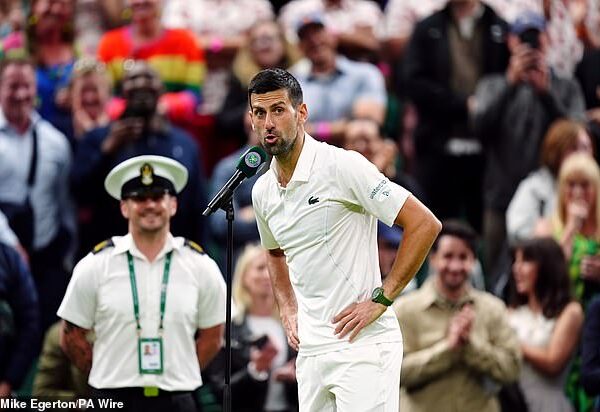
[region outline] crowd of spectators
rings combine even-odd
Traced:
[[[300,81],[309,113],[307,132],[317,139],[361,153],[385,175],[417,195],[446,224],[426,264],[395,305],[404,335],[405,355],[401,379],[403,411],[453,411],[516,410],[525,404],[531,411],[600,411],[600,296],[600,0],[7,0],[0,2],[0,398],[11,394],[86,397],[86,376],[72,366],[60,349],[56,313],[75,263],[103,239],[127,231],[116,205],[103,190],[104,177],[115,165],[136,155],[151,154],[175,158],[189,170],[189,184],[179,196],[179,210],[171,225],[173,234],[199,242],[224,269],[226,226],[223,211],[206,218],[200,216],[208,201],[230,177],[242,152],[258,143],[248,118],[247,85],[260,69],[278,67],[289,70]],[[234,249],[237,315],[234,324],[234,389],[244,396],[233,401],[234,410],[292,411],[296,406],[292,349],[287,346],[277,318],[251,202],[251,190],[256,177],[241,184],[235,195]],[[208,412],[221,401],[222,354],[204,371],[206,386],[198,395]],[[403,232],[380,226],[379,254],[382,277],[387,273]]]

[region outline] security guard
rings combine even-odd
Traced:
[[[196,411],[193,391],[202,385],[199,365],[206,366],[221,348],[225,312],[225,284],[216,263],[195,243],[170,235],[170,220],[177,210],[177,195],[187,182],[187,171],[179,162],[160,156],[139,156],[125,161],[115,167],[106,177],[105,188],[109,194],[120,201],[121,214],[128,220],[128,233],[124,236],[116,236],[100,244],[77,264],[58,314],[63,320],[61,345],[73,362],[85,372],[89,372],[89,382],[97,397],[123,402],[126,411]],[[96,338],[92,348],[85,337],[92,328]]]

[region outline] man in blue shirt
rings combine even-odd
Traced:
[[[382,126],[385,116],[387,97],[383,75],[375,66],[369,63],[352,61],[337,53],[335,36],[324,26],[322,18],[318,15],[309,15],[302,19],[298,27],[299,46],[306,58],[300,61],[290,69],[301,85],[306,103],[311,109],[311,115],[306,131],[319,140],[340,143],[343,138],[347,122],[352,118],[368,118]]]
[[[57,320],[55,313],[68,284],[67,261],[75,228],[74,217],[69,197],[68,179],[71,166],[71,151],[66,137],[41,117],[34,109],[36,94],[36,81],[33,63],[25,59],[6,59],[0,68],[0,211],[0,240],[17,249],[28,261],[39,295],[43,330]]]

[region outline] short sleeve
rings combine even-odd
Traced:
[[[268,250],[276,249],[280,248],[271,231],[266,221],[264,211],[261,205],[260,198],[263,194],[261,181],[259,180],[254,186],[252,192],[252,201],[259,233],[261,241],[261,245]]]
[[[98,262],[97,255],[89,254],[78,263],[73,270],[73,274],[66,291],[65,295],[57,313],[59,317],[80,327],[86,329],[91,329],[94,325],[97,300],[96,293],[98,289],[97,278]]]
[[[207,256],[198,257],[203,259],[201,268],[203,273],[202,284],[200,288],[200,292],[198,308],[198,328],[205,329],[224,323],[226,316],[226,288],[223,276],[216,263]]]
[[[347,201],[360,206],[387,225],[392,226],[400,210],[410,195],[409,191],[391,181],[363,156],[357,152],[340,150],[336,155],[336,171],[340,188],[343,192],[342,195]]]
[[[387,95],[384,78],[380,71],[373,65],[369,63],[362,63],[365,71],[364,76],[362,76],[363,81],[360,88],[359,99],[372,100],[380,104],[385,105],[387,101]]]

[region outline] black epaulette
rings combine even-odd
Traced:
[[[98,243],[92,250],[92,254],[96,254],[106,249],[114,246],[112,239],[108,239]]]
[[[195,242],[188,239],[185,239],[185,246],[186,246],[203,255],[205,254],[205,252],[201,246]]]

